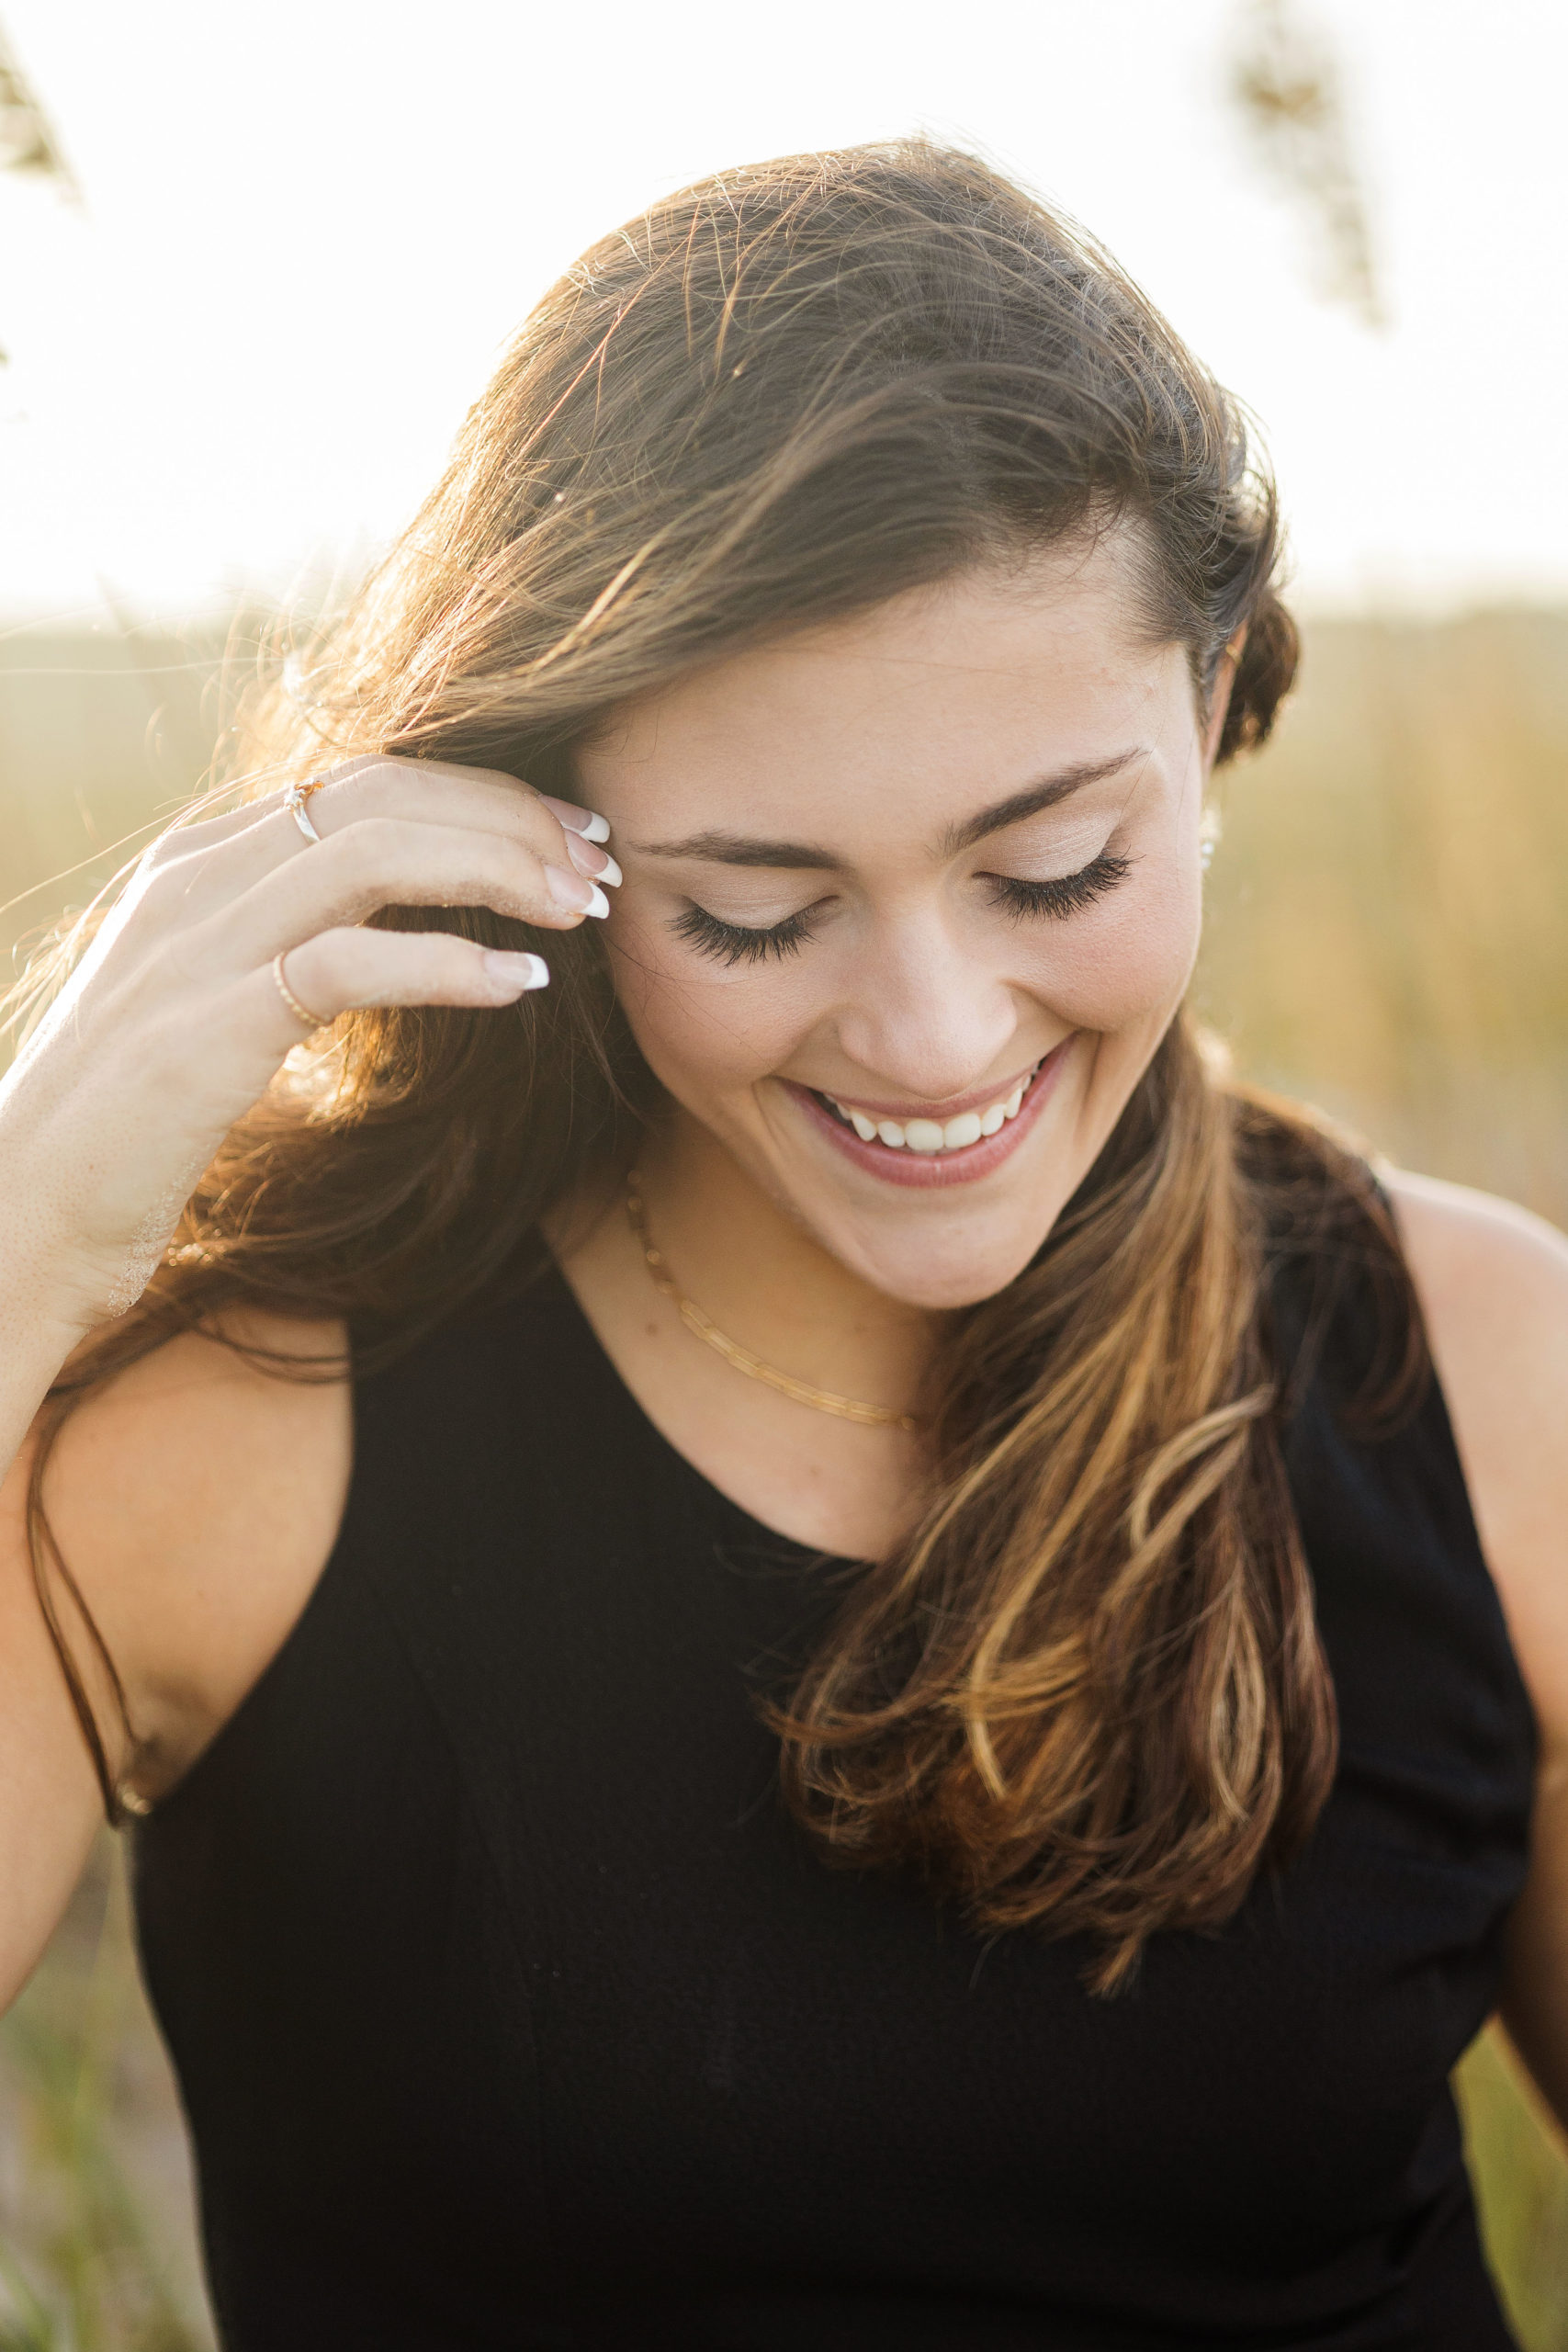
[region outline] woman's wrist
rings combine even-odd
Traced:
[[[81,1327],[70,1324],[62,1301],[47,1302],[42,1295],[26,1293],[14,1282],[8,1250],[0,1244],[0,1477],[4,1476],[27,1442],[29,1430],[52,1385],[83,1334]]]
[[[8,1164],[0,1163],[0,1379],[8,1392],[17,1378],[45,1364],[44,1389],[75,1345],[106,1317],[103,1273],[82,1245],[51,1216],[38,1189],[28,1185]]]

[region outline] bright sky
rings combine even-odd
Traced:
[[[585,243],[662,191],[734,161],[922,128],[974,143],[1072,209],[1113,247],[1194,345],[1263,418],[1287,498],[1303,598],[1318,605],[1438,607],[1517,595],[1568,597],[1563,387],[1568,379],[1568,142],[1562,134],[1568,9],[1540,0],[1304,0],[1339,44],[1394,323],[1380,337],[1312,296],[1298,221],[1261,177],[1223,98],[1227,0],[794,0],[788,8],[696,0],[539,9],[509,0],[0,0],[0,14],[85,187],[81,216],[14,174],[0,184],[0,606],[87,613],[107,590],[140,611],[179,609],[354,562],[392,535],[436,473],[449,435],[530,301]]]

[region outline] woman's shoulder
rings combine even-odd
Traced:
[[[1568,1238],[1542,1218],[1506,1200],[1467,1187],[1400,1170],[1384,1174],[1404,1254],[1421,1305],[1432,1352],[1451,1407],[1474,1442],[1484,1430],[1488,1451],[1495,1445],[1568,1477],[1568,1449],[1562,1442],[1568,1419]]]
[[[1545,1729],[1568,1739],[1568,1238],[1541,1218],[1508,1202],[1459,1185],[1394,1170],[1384,1175],[1449,1412],[1484,1552],[1499,1589],[1519,1661]]]
[[[1568,1238],[1548,1220],[1508,1200],[1455,1182],[1395,1169],[1379,1171],[1394,1202],[1407,1251],[1417,1253],[1434,1284],[1482,1273],[1505,1282],[1568,1283]]]
[[[147,1794],[174,1781],[241,1702],[294,1624],[333,1550],[348,1488],[352,1454],[352,1408],[343,1327],[249,1310],[226,1317],[216,1337],[190,1331],[172,1339],[93,1391],[63,1425],[46,1475],[44,1495],[52,1532],[126,1684],[132,1719],[145,1745]]]

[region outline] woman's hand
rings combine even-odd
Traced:
[[[0,1467],[13,1464],[0,1498],[0,2007],[28,1974],[69,1896],[100,1815],[98,1787],[36,1589],[28,1521],[28,1425],[77,1340],[131,1304],[159,1261],[190,1193],[222,1139],[313,1025],[354,1006],[420,1004],[502,1007],[548,978],[536,956],[493,953],[449,933],[379,931],[364,920],[384,905],[474,906],[559,931],[608,908],[598,883],[619,881],[614,862],[586,836],[604,825],[495,773],[369,757],[335,770],[309,798],[310,842],[279,793],[226,815],[178,827],[152,848],[0,1090]],[[75,1415],[51,1465],[50,1515],[125,1689],[128,1718],[162,1774],[183,1765],[249,1688],[297,1614],[333,1541],[352,1453],[346,1388],[276,1381],[197,1334],[186,1334],[118,1377]],[[262,1327],[265,1345],[332,1348],[335,1328]],[[77,1646],[114,1741],[117,1720],[84,1634]],[[108,1758],[117,1779],[131,1759],[123,1740]],[[66,1597],[68,1635],[81,1632]]]
[[[176,827],[150,848],[79,967],[0,1088],[0,1188],[14,1235],[26,1237],[27,1299],[67,1341],[126,1309],[143,1288],[175,1227],[181,1210],[229,1127],[258,1099],[316,1015],[324,1023],[349,1008],[420,1004],[502,1007],[549,977],[538,956],[492,951],[444,932],[407,933],[365,927],[365,919],[385,905],[479,906],[547,928],[569,929],[608,909],[599,881],[619,882],[615,863],[588,835],[604,836],[603,821],[492,772],[369,756],[331,772],[306,804],[320,842],[309,842],[280,793],[221,816]],[[21,1255],[6,1250],[0,1283],[15,1272]]]

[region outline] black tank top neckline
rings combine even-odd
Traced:
[[[554,1269],[525,1294],[447,1327],[356,1387],[355,1475],[336,1549],[296,1627],[228,1726],[135,1838],[138,1918],[149,1985],[178,2070],[197,2148],[213,2301],[231,2352],[608,2352],[664,2346],[737,2352],[1500,2352],[1511,2343],[1483,2267],[1447,2074],[1496,2001],[1501,1929],[1526,1868],[1534,1732],[1436,1385],[1406,1429],[1376,1444],[1346,1434],[1331,1337],[1290,1426],[1287,1460],[1340,1708],[1343,1754],[1334,1794],[1303,1861],[1259,1885],[1222,1935],[1156,1939],[1134,1993],[1106,2004],[1084,1993],[1081,1947],[1025,1935],[979,1939],[910,1885],[828,1868],[778,1801],[774,1749],[755,1703],[798,1666],[854,1570],[762,1525],[669,1443],[628,1389]]]
[[[553,1261],[539,1279],[547,1290],[565,1294],[561,1303],[569,1321],[573,1311],[581,1329],[582,1344],[596,1353],[605,1392],[616,1397],[615,1425],[623,1431],[635,1421],[646,1444],[664,1455],[675,1478],[693,1485],[694,1505],[700,1501],[711,1511],[734,1513],[739,1532],[785,1560],[816,1564],[826,1574],[837,1569],[848,1572],[864,1564],[853,1556],[810,1544],[770,1524],[701,1469],[662,1430],[625,1378],[564,1272]]]

